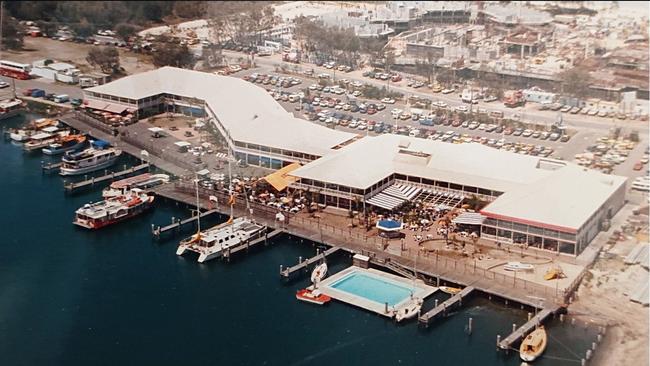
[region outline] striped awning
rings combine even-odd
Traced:
[[[482,225],[486,217],[479,213],[473,212],[464,212],[452,220],[452,223],[459,224],[478,225]]]
[[[393,184],[369,199],[366,203],[388,210],[393,210],[408,201],[412,200],[421,190],[421,188],[400,184]]]

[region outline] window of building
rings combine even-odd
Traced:
[[[543,239],[541,237],[532,235],[528,235],[527,239],[528,245],[532,247],[541,248],[543,243]]]
[[[464,186],[463,189],[463,191],[471,193],[478,193],[478,188],[470,186]]]
[[[559,236],[561,240],[562,239],[574,242],[576,241],[576,234],[561,232],[559,232]]]
[[[395,179],[400,180],[406,180],[406,176],[402,174],[396,174],[395,177]]]
[[[260,159],[260,166],[264,167],[265,168],[270,168],[271,166],[271,160],[269,157],[261,156]]]
[[[449,188],[449,183],[446,182],[436,181],[435,185],[436,187]]]
[[[547,229],[543,229],[544,234],[542,235],[549,237],[556,238],[559,236],[559,232],[555,230]]]
[[[274,169],[280,169],[282,166],[283,165],[281,160],[275,159],[271,159],[271,168]]]
[[[423,178],[422,180],[422,184],[423,184],[431,186],[435,185],[435,181],[434,181],[430,179]]]
[[[512,232],[508,230],[498,229],[497,232],[497,236],[503,238],[511,239],[512,237]]]
[[[305,178],[301,178],[300,181],[302,183],[306,185],[313,185],[313,181],[310,179]]]
[[[528,231],[528,225],[517,223],[513,223],[513,227],[512,225],[513,230],[516,230],[525,233]]]
[[[502,228],[512,229],[513,225],[513,223],[509,221],[499,220],[498,221],[498,225],[501,229]]]
[[[313,183],[314,186],[317,187],[322,187],[320,188],[324,187],[323,182],[316,180],[314,180]]]
[[[408,176],[407,179],[409,182],[420,183],[420,179],[421,178],[417,177]]]
[[[248,143],[247,146],[248,149],[255,150],[259,151],[260,150],[260,146],[256,144],[254,144]]]
[[[478,189],[478,193],[483,195],[490,196],[492,191],[486,189],[480,188]]]
[[[458,191],[462,190],[462,185],[457,184],[453,183],[450,183],[449,186],[449,188],[455,190],[460,190]]]
[[[544,238],[543,247],[543,249],[555,252],[559,251],[558,250],[558,242],[557,240]]]
[[[497,226],[497,220],[492,218],[486,218],[483,224],[484,225],[493,226]]]
[[[575,245],[571,243],[560,241],[559,244],[559,252],[569,254],[574,254],[575,252]]]
[[[527,235],[522,233],[514,232],[513,233],[513,242],[516,243],[521,244],[525,244],[527,241]]]
[[[482,226],[482,231],[484,234],[491,235],[496,235],[496,229],[492,227]]]
[[[249,154],[247,156],[247,163],[251,165],[259,166],[260,162],[259,161],[259,155]]]

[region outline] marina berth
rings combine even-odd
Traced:
[[[143,189],[170,182],[170,176],[166,174],[155,174],[145,173],[139,175],[127,178],[111,183],[111,185],[102,191],[102,197],[107,198],[118,196],[126,190],[129,190],[133,188],[138,188]]]
[[[59,125],[58,121],[51,119],[45,118],[41,118],[31,122],[23,128],[19,129],[10,129],[8,132],[11,140],[18,142],[23,142],[27,141],[34,135],[41,131],[48,132],[43,130],[47,129],[45,128],[56,127]]]
[[[97,229],[122,221],[140,214],[152,207],[154,197],[147,194],[143,191],[139,189],[133,189],[119,196],[95,203],[87,204],[75,212],[74,224],[89,229]]]
[[[103,141],[93,141],[91,147],[83,151],[74,153],[67,151],[62,159],[62,165],[60,169],[60,175],[64,176],[85,174],[91,172],[106,168],[114,164],[122,153],[122,151],[118,149],[110,147],[108,143]]]

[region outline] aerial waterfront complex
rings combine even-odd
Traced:
[[[650,2],[524,2],[458,1],[314,2],[306,1],[0,2],[0,126],[0,193],[4,241],[0,239],[0,352],[6,365],[174,364],[273,365],[649,365],[650,156],[649,137]]]

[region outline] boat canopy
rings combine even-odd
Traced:
[[[102,149],[100,148],[105,148],[110,146],[110,143],[106,141],[102,140],[96,140],[92,142],[92,145],[96,147]]]

